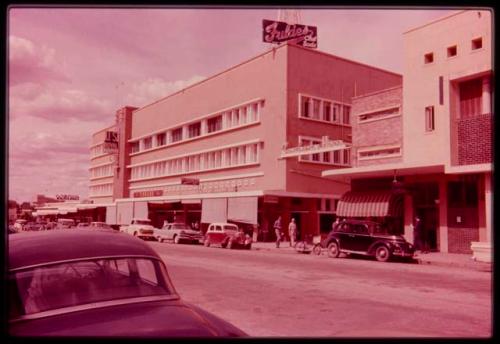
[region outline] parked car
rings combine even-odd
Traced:
[[[81,222],[76,225],[76,229],[80,229],[87,228],[90,226],[90,223],[85,222]]]
[[[34,222],[28,222],[23,226],[23,230],[26,231],[36,231],[43,230],[42,227],[42,225]]]
[[[379,261],[385,262],[395,256],[409,258],[413,257],[415,250],[412,244],[408,243],[402,236],[398,235],[389,234],[386,228],[380,224],[375,222],[363,220],[346,220],[337,224],[324,240],[321,246],[327,247],[329,256],[334,258],[338,257],[340,253],[356,254],[372,256]]]
[[[70,228],[75,227],[75,220],[71,219],[61,218],[57,220],[57,224],[55,228],[56,229],[66,229]]]
[[[244,332],[228,322],[194,305],[183,301],[177,293],[169,277],[164,261],[148,244],[116,231],[82,229],[78,230],[67,229],[58,231],[27,232],[9,236],[9,249],[7,289],[9,302],[9,316],[8,331],[11,336],[32,337],[82,337],[153,338],[190,336],[203,337],[219,336],[226,337],[247,336]]]
[[[247,249],[251,249],[252,239],[249,235],[244,232],[242,228],[238,228],[235,224],[223,223],[213,223],[209,225],[205,237],[204,246],[216,245],[220,245],[221,247],[231,249],[237,247],[241,247]]]
[[[111,230],[115,230],[112,227],[104,222],[91,222],[89,228],[90,229],[100,229]]]
[[[154,234],[155,228],[151,225],[151,221],[148,219],[141,219],[135,218],[131,220],[131,225],[120,226],[120,232],[124,232],[145,240],[156,240]]]
[[[57,223],[52,221],[51,221],[47,223],[45,227],[46,227],[47,231],[48,230],[54,229],[57,225]]]
[[[19,232],[22,231],[24,226],[27,222],[27,220],[23,219],[17,219],[14,224],[15,229]]]
[[[194,230],[187,225],[183,223],[168,223],[160,229],[155,229],[155,237],[159,242],[168,241],[172,241],[177,244],[181,242],[200,243],[204,243],[204,236],[200,231]]]
[[[8,225],[8,234],[13,234],[18,233],[18,232],[14,226],[15,225]]]

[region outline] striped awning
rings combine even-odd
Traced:
[[[400,193],[395,193],[391,191],[377,191],[375,192],[348,192],[343,195],[339,201],[337,206],[336,215],[343,217],[374,217],[397,216],[403,216],[403,195]]]

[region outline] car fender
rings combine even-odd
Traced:
[[[324,248],[328,248],[328,247],[332,242],[336,242],[339,247],[339,249],[341,248],[340,243],[340,242],[339,238],[333,237],[332,237],[325,240],[325,244]]]
[[[390,252],[392,253],[393,249],[393,245],[387,242],[382,240],[378,240],[371,244],[367,251],[368,254],[374,255],[375,253],[376,248],[379,246],[383,246],[387,247]]]

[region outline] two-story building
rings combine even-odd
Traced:
[[[473,253],[476,259],[491,261],[492,237],[492,96],[492,18],[490,10],[464,10],[450,15],[404,33],[404,76],[402,89],[393,88],[372,94],[361,95],[353,100],[352,168],[338,170],[332,169],[323,172],[323,176],[330,180],[350,182],[353,190],[341,198],[337,212],[339,216],[373,216],[400,217],[400,230],[413,242],[412,223],[416,215],[422,218],[426,244],[430,249],[453,253]],[[377,192],[384,206],[375,206]]]
[[[350,166],[351,118],[352,98],[357,94],[368,93],[402,85],[401,75],[322,52],[288,44],[284,44],[139,109],[128,107],[119,110],[114,128],[118,139],[118,150],[113,173],[108,166],[112,166],[111,155],[102,152],[92,157],[91,198],[100,203],[106,201],[114,203],[107,205],[107,223],[126,224],[134,217],[149,217],[158,228],[165,221],[202,222],[202,227],[213,221],[245,222],[269,229],[277,217],[281,215],[284,227],[292,217],[296,218],[300,233],[316,233],[319,229],[328,230],[334,218],[336,202],[351,186],[347,183],[321,178],[321,172],[326,168],[345,168]],[[334,149],[291,159],[283,158],[284,148],[318,145],[326,141],[342,142]],[[99,150],[108,128],[95,134],[92,149]]]

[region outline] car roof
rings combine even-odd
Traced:
[[[146,221],[150,222],[151,220],[147,218],[133,218],[132,221]]]
[[[14,236],[9,236],[8,250],[9,252],[9,270],[17,269],[34,265],[45,264],[60,261],[85,259],[98,257],[125,256],[148,256],[160,259],[159,255],[148,245],[141,240],[133,237],[127,234],[114,231],[89,229],[76,230],[72,229],[53,231],[46,231],[19,233]]]
[[[216,222],[218,223],[211,223],[211,225],[228,225],[237,226],[236,224],[230,223]]]

